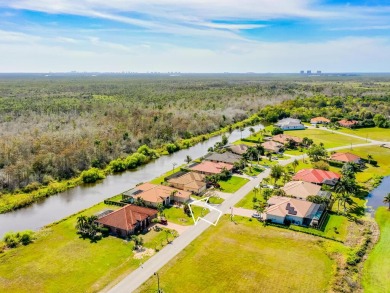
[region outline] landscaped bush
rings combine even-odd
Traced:
[[[34,239],[34,232],[30,230],[25,230],[27,231],[15,232],[9,232],[4,235],[3,240],[7,247],[12,248],[14,248],[21,244],[26,245],[30,244]]]
[[[81,178],[84,183],[93,183],[101,179],[104,179],[105,177],[103,171],[97,168],[91,168],[91,169],[84,171],[81,174]]]

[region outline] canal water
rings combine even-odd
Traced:
[[[181,150],[173,154],[167,156],[163,156],[133,171],[129,171],[119,174],[106,176],[107,178],[96,184],[82,185],[50,197],[24,208],[5,214],[0,214],[0,239],[7,231],[17,231],[29,229],[36,230],[46,225],[61,219],[103,201],[105,199],[111,197],[131,188],[141,182],[149,181],[172,169],[174,164],[180,165],[185,163],[186,155],[194,159],[202,156],[206,154],[209,147],[212,147],[217,142],[221,140],[221,136],[217,136],[187,149]],[[229,134],[229,142],[236,141],[242,137],[246,137],[250,135],[249,126],[242,131],[236,130]],[[263,125],[252,126],[257,131],[263,128]]]
[[[367,199],[368,199],[367,206],[367,211],[373,214],[378,207],[383,206],[387,206],[389,205],[383,203],[383,200],[385,196],[389,193],[390,193],[390,176],[386,176],[388,177],[383,178],[381,184],[370,192]]]

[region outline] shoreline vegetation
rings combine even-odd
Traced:
[[[118,174],[130,170],[134,170],[138,167],[144,165],[157,158],[163,155],[168,155],[173,153],[182,149],[186,149],[211,138],[238,129],[255,125],[261,123],[260,119],[256,113],[250,117],[212,132],[187,139],[180,139],[176,144],[169,143],[164,145],[157,149],[151,149],[145,145],[138,148],[136,152],[124,158],[118,158],[112,161],[103,169],[93,167],[84,171],[78,176],[69,180],[53,181],[44,186],[35,185],[26,187],[31,192],[19,192],[0,194],[0,214],[5,213],[28,206],[40,200],[83,184],[94,183],[100,180],[104,180],[105,176],[112,174]]]

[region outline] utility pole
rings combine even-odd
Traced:
[[[174,162],[175,163],[172,163],[173,168],[172,169],[172,173],[174,173],[175,166],[178,164]]]
[[[156,271],[154,274],[156,277],[157,275],[158,287],[158,291],[156,292],[161,293],[162,291],[160,289],[159,275]]]

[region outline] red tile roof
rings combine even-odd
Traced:
[[[342,119],[344,120],[340,120],[338,123],[342,126],[346,127],[350,127],[355,125],[358,124],[358,121],[354,120],[350,120]]]
[[[191,168],[191,170],[195,171],[208,173],[213,174],[220,174],[225,167],[228,171],[229,171],[233,169],[233,164],[219,163],[208,161],[204,161],[199,164]]]
[[[329,123],[330,121],[330,120],[324,117],[317,117],[313,118],[309,121],[312,123]]]
[[[345,162],[355,162],[360,160],[361,158],[359,156],[349,153],[334,153],[336,154],[332,154],[330,158],[333,160]]]
[[[336,180],[340,179],[341,175],[337,173],[329,171],[327,171],[316,169],[303,169],[299,171],[294,175],[293,180],[299,180],[314,183],[321,184],[329,180]]]
[[[98,223],[112,227],[121,229],[127,231],[132,230],[136,227],[137,221],[142,221],[146,219],[151,216],[156,216],[158,212],[153,209],[131,205],[127,205],[97,220]]]
[[[273,136],[271,140],[284,144],[288,142],[288,140],[291,140],[295,142],[296,143],[302,143],[303,141],[303,139],[299,137],[289,135],[285,134],[280,134]]]

